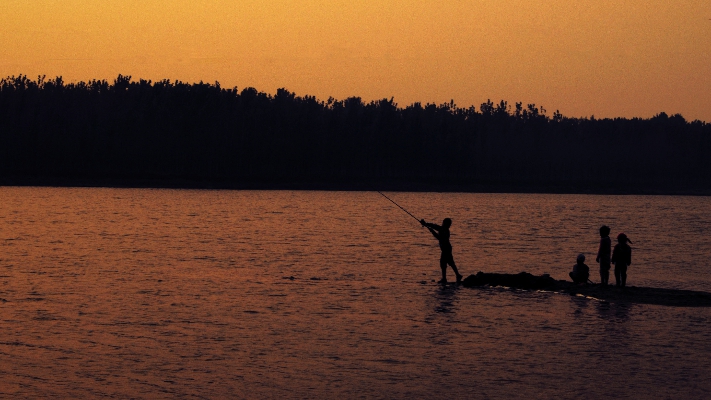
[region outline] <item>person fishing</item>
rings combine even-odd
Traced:
[[[449,229],[452,223],[451,218],[444,218],[442,226],[432,223],[428,223],[423,219],[419,219],[400,205],[380,191],[376,191],[382,196],[406,213],[411,217],[419,222],[422,226],[426,227],[439,242],[439,244],[441,251],[440,266],[442,271],[442,279],[438,282],[446,284],[447,283],[446,274],[447,265],[450,265],[455,274],[457,283],[461,282],[462,276],[458,271],[452,255],[452,246],[450,242],[450,233]]]
[[[440,283],[447,283],[446,273],[447,265],[450,265],[455,274],[457,283],[461,282],[462,276],[458,271],[454,259],[453,260],[452,246],[450,242],[450,227],[453,221],[449,218],[445,218],[443,221],[442,226],[432,223],[427,223],[423,218],[419,222],[430,231],[434,237],[438,240],[441,251],[440,266],[442,273],[442,278]]]

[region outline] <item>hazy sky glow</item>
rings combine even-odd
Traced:
[[[401,107],[416,101],[442,103],[452,99],[460,106],[478,105],[488,99],[544,105],[549,114],[558,109],[566,116],[627,117],[650,117],[659,112],[680,113],[688,119],[711,120],[711,0],[576,0],[510,1],[350,0],[140,0],[3,0],[0,4],[0,75],[63,76],[66,81],[115,78],[119,73],[135,78],[219,82],[224,86],[253,87],[272,94],[281,86],[300,95],[314,95],[321,99],[359,96],[366,100],[394,97]]]

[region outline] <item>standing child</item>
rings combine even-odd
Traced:
[[[454,271],[457,283],[461,282],[463,276],[459,273],[453,258],[452,250],[452,246],[450,242],[450,227],[453,221],[449,218],[444,218],[442,226],[432,223],[428,223],[423,219],[420,221],[423,226],[427,227],[434,237],[438,240],[441,251],[440,265],[442,273],[442,278],[440,283],[447,283],[446,274],[447,265],[449,264]]]
[[[631,263],[631,247],[627,243],[632,243],[625,233],[620,233],[617,237],[618,242],[615,246],[612,255],[611,262],[615,264],[615,268],[614,272],[616,280],[616,286],[624,288],[626,284],[627,268]]]
[[[599,271],[602,286],[605,287],[609,284],[609,272],[611,268],[611,241],[609,234],[611,230],[608,226],[604,225],[599,230],[601,238],[599,248],[596,259],[600,266]]]
[[[589,276],[589,268],[584,262],[586,257],[582,253],[577,256],[576,263],[573,268],[573,271],[569,273],[569,275],[575,284],[587,283]]]

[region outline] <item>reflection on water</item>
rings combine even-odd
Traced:
[[[618,304],[601,301],[595,303],[597,310],[600,315],[600,318],[610,321],[623,322],[627,321],[629,314],[629,310],[635,305],[631,303],[624,303]]]
[[[0,188],[0,376],[0,397],[243,398],[305,397],[480,398],[536,397],[591,398],[611,397],[704,398],[711,388],[706,378],[711,374],[710,310],[610,303],[558,294],[492,288],[474,289],[437,285],[439,252],[435,240],[408,216],[374,193],[197,191],[177,190]],[[452,238],[455,258],[464,276],[479,271],[548,273],[563,280],[580,251],[594,257],[600,224],[628,233],[634,242],[629,284],[711,291],[711,277],[707,270],[711,205],[706,197],[684,197],[392,193],[393,198],[417,216],[430,220],[453,219]]]
[[[440,313],[449,313],[453,312],[453,302],[455,298],[456,293],[459,288],[450,284],[449,286],[440,287],[436,292],[437,305],[435,308],[435,312]]]

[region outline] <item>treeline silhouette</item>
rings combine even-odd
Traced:
[[[119,75],[112,83],[102,80],[66,84],[61,78],[32,80],[22,75],[0,79],[0,182],[7,184],[74,184],[81,182],[100,184],[143,182],[160,186],[183,185],[237,187],[249,186],[366,188],[372,185],[392,189],[493,190],[685,193],[710,193],[711,184],[711,124],[700,121],[687,122],[682,116],[661,113],[650,119],[622,119],[568,118],[557,112],[550,115],[534,104],[483,103],[480,107],[458,108],[453,102],[436,105],[415,103],[401,109],[391,98],[365,103],[359,98],[319,100],[312,96],[300,97],[282,88],[273,96],[253,89],[222,88],[219,83],[152,82]]]

